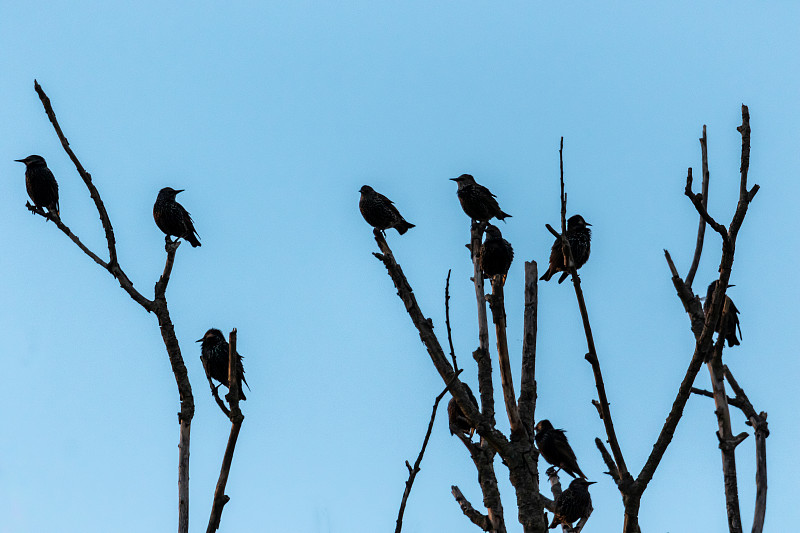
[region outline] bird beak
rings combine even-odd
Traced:
[[[594,484],[598,482],[586,482],[586,484],[587,486],[593,484]]]
[[[591,226],[593,225],[587,222],[585,222],[585,225],[587,226]]]
[[[458,181],[459,178],[450,178],[451,181]]]
[[[204,339],[202,338],[197,340],[194,342],[200,343],[198,342],[202,342]]]
[[[726,286],[728,287],[726,288],[735,287],[735,286],[734,284],[730,284]]]
[[[185,191],[183,190],[176,190],[175,193],[176,194],[183,192]]]
[[[24,164],[26,160],[24,159],[21,159],[17,160],[13,160],[17,162],[23,162]]]

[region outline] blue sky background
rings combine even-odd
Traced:
[[[0,2],[0,103],[1,320],[5,384],[0,393],[0,532],[170,531],[177,521],[177,391],[156,322],[54,227],[26,212],[22,156],[42,154],[60,182],[62,220],[103,256],[104,235],[86,189],[59,144],[32,86],[36,77],[47,91],[73,148],[95,180],[114,223],[121,264],[147,297],[163,267],[163,237],[150,215],[157,191],[164,185],[187,190],[178,198],[194,217],[203,247],[180,247],[167,297],[197,398],[191,450],[191,530],[205,528],[229,425],[209,396],[195,341],[210,327],[237,328],[251,390],[230,479],[222,531],[365,532],[392,531],[407,472],[403,462],[416,458],[434,399],[443,386],[374,251],[371,229],[358,214],[358,190],[365,182],[391,198],[415,228],[402,237],[390,231],[389,242],[444,343],[443,291],[447,269],[453,268],[451,305],[456,348],[468,383],[477,383],[470,353],[478,345],[466,219],[449,179],[467,171],[492,190],[512,218],[500,228],[517,252],[506,286],[512,367],[520,364],[524,260],[546,261],[552,239],[543,224],[558,222],[558,140],[563,134],[569,207],[594,225],[593,255],[582,271],[583,286],[622,448],[630,469],[639,473],[668,411],[695,344],[661,252],[667,247],[685,275],[694,247],[698,216],[682,192],[688,165],[699,173],[701,125],[708,124],[712,214],[728,225],[738,194],[740,104],[750,105],[752,132],[751,182],[762,185],[739,237],[730,293],[740,310],[744,341],[725,358],[757,409],[770,412],[768,531],[780,531],[800,518],[796,503],[797,383],[797,213],[800,124],[800,7],[791,2],[570,3],[494,2]],[[573,291],[552,283],[540,286],[537,416],[566,429],[583,469],[593,480],[594,515],[585,531],[619,531],[622,523],[622,502],[592,442],[604,430],[590,402],[596,395]],[[642,503],[641,520],[646,531],[727,531],[713,401],[694,397]],[[473,466],[461,444],[448,433],[443,405],[405,516],[404,532],[477,531],[452,500],[449,487],[456,483],[476,506],[481,502]],[[754,501],[753,437],[737,448],[742,518],[749,529]],[[694,289],[701,294],[716,275],[721,244],[710,231]],[[521,531],[506,470],[498,465],[509,531]],[[734,432],[746,430],[741,413],[733,410]],[[705,368],[696,385],[708,387]]]

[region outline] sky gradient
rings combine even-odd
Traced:
[[[563,135],[568,208],[593,224],[592,255],[581,276],[617,431],[630,469],[638,474],[663,423],[694,349],[694,340],[662,254],[666,247],[685,276],[694,249],[698,216],[683,193],[687,166],[699,176],[701,126],[708,125],[712,215],[727,226],[736,207],[742,102],[750,108],[752,132],[750,183],[761,186],[738,238],[730,294],[739,309],[744,339],[724,357],[757,409],[770,414],[768,532],[800,519],[796,503],[797,383],[797,205],[800,162],[800,7],[794,3],[678,2],[644,7],[644,3],[420,2],[5,2],[0,2],[0,140],[0,208],[5,222],[0,263],[0,321],[5,328],[0,475],[0,533],[171,531],[177,522],[177,391],[156,322],[56,228],[25,210],[24,166],[13,159],[42,154],[59,181],[62,219],[100,256],[106,245],[92,200],[59,143],[32,87],[41,82],[78,157],[93,176],[114,224],[120,261],[137,288],[149,298],[164,264],[163,236],[152,221],[152,205],[160,187],[187,189],[177,198],[193,215],[203,247],[180,246],[167,296],[197,402],[191,449],[191,531],[205,527],[229,427],[207,390],[196,341],[209,328],[236,329],[250,389],[228,487],[221,531],[362,532],[393,531],[407,470],[420,447],[433,401],[443,386],[383,267],[371,254],[378,249],[358,210],[359,188],[366,183],[388,196],[415,227],[402,237],[390,230],[388,241],[444,345],[444,278],[452,268],[451,307],[455,345],[465,381],[478,390],[470,354],[478,345],[469,253],[469,222],[458,203],[452,178],[466,172],[491,189],[511,218],[499,227],[517,252],[505,287],[512,368],[519,383],[524,260],[546,263],[552,239],[543,224],[558,224],[558,142]],[[591,486],[595,511],[584,532],[621,531],[623,504],[592,442],[604,432],[591,401],[596,395],[572,288],[540,283],[536,416],[565,429]],[[641,523],[648,532],[727,531],[713,401],[692,397],[667,454],[642,500]],[[449,435],[443,404],[405,515],[404,532],[477,531],[453,501],[449,487],[455,483],[477,507],[481,501],[474,468],[461,443]],[[753,436],[737,448],[742,519],[749,530],[754,500]],[[720,240],[709,230],[694,290],[703,295],[719,266]],[[521,531],[506,470],[497,464],[509,531]],[[739,411],[731,409],[735,433],[748,430]],[[695,385],[709,387],[705,368]]]

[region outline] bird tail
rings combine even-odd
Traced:
[[[560,284],[566,279],[569,274],[569,271],[564,271],[560,277],[558,281],[559,285]]]
[[[548,529],[553,529],[557,527],[561,522],[559,519],[558,515],[554,515],[551,523],[548,527]]]
[[[555,272],[551,270],[553,269],[548,268],[548,270],[539,278],[540,280],[549,281]]]
[[[402,235],[411,228],[415,227],[415,225],[408,222],[404,220],[402,220],[399,222],[394,226],[400,235]]]
[[[191,247],[197,247],[201,246],[201,243],[200,243],[197,235],[195,231],[194,233],[191,233],[186,236],[186,240],[193,246]]]
[[[497,219],[505,221],[503,220],[508,217],[512,217],[512,215],[506,213],[501,210],[499,214],[497,215],[496,216]]]

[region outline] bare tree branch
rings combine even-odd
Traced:
[[[445,295],[445,313],[447,334],[451,358],[453,365],[454,371],[458,372],[458,367],[452,337],[452,332],[450,320],[450,309],[449,304],[450,296],[449,292],[451,271],[449,269],[446,280]]]
[[[701,145],[702,163],[702,203],[704,208],[707,209],[708,201],[708,195],[710,176],[708,165],[708,157],[707,144],[706,125],[703,125],[702,136],[699,140]],[[686,277],[686,285],[691,288],[699,263],[703,246],[706,223],[705,219],[701,215],[699,224],[696,247],[692,263]],[[689,176],[691,177],[692,169],[689,167]]]
[[[752,530],[751,533],[762,533],[765,519],[767,498],[767,472],[766,449],[766,439],[769,435],[766,412],[757,413],[743,390],[734,378],[728,367],[723,366],[725,377],[736,395],[736,399],[740,404],[740,408],[748,419],[748,424],[754,427],[756,455],[756,500]]]
[[[166,288],[174,261],[177,245],[166,244],[167,257],[164,272],[156,287],[154,299],[150,301],[139,293],[118,263],[115,238],[110,219],[100,195],[91,178],[72,150],[58,122],[49,99],[36,80],[34,87],[44,107],[46,113],[64,149],[76,167],[95,204],[104,230],[109,252],[109,261],[105,262],[83,244],[57,216],[46,216],[86,254],[115,277],[123,290],[146,310],[156,314],[162,335],[179,391],[181,407],[179,415],[180,428],[179,453],[179,508],[178,529],[179,533],[188,533],[189,485],[189,457],[191,421],[194,415],[194,403],[187,372],[169,314],[165,294]],[[42,210],[30,209],[35,213],[45,216]]]
[[[492,294],[490,298],[490,307],[493,317],[493,321],[496,327],[496,338],[503,395],[512,435],[526,431],[522,425],[517,408],[513,380],[509,358],[506,330],[506,320],[504,304],[503,282],[498,275],[492,281]]]
[[[482,237],[487,223],[472,223],[471,228],[470,252],[473,265],[473,281],[476,295],[479,333],[479,348],[472,354],[478,366],[478,379],[482,413],[493,426],[495,423],[495,416],[494,397],[492,377],[492,367],[489,349],[488,318],[487,317],[485,291],[483,275],[480,264]]]
[[[218,481],[216,486],[212,508],[206,533],[213,533],[218,530],[224,506],[231,500],[225,493],[226,486],[238,437],[244,418],[239,406],[240,375],[238,369],[238,356],[236,348],[237,340],[237,331],[235,327],[229,334],[228,375],[229,391],[226,397],[230,406],[231,430],[225,452]]]
[[[538,273],[536,261],[525,262],[525,298],[523,336],[521,382],[518,402],[519,416],[529,436],[534,435],[533,425],[537,395],[537,386],[535,378],[536,358],[537,323],[538,293]]]
[[[700,388],[692,387],[691,389],[691,393],[700,396],[702,396],[713,399],[714,396],[712,392]],[[743,408],[743,403],[737,398],[728,396],[726,400],[728,404],[734,407],[741,409]]]
[[[449,383],[444,389],[435,399],[430,419],[421,449],[412,468],[406,460],[405,464],[409,471],[409,477],[405,484],[405,489],[403,494],[397,519],[395,533],[400,533],[402,528],[402,520],[407,501],[417,474],[420,470],[420,465],[426,449],[432,430],[438,406],[441,400],[449,389]],[[456,371],[454,378],[461,372]],[[448,283],[449,281],[449,273],[448,275]]]
[[[461,508],[463,513],[476,525],[485,531],[492,531],[492,527],[488,516],[484,515],[475,509],[467,499],[463,495],[456,485],[451,486],[451,491],[455,499]]]

